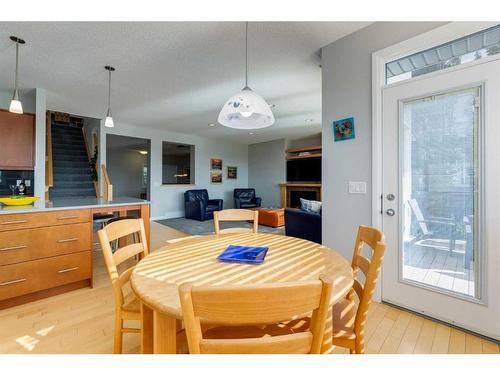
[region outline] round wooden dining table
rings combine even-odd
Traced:
[[[305,240],[281,235],[245,233],[243,234],[224,234],[194,237],[165,246],[148,255],[137,264],[131,276],[131,286],[141,303],[141,353],[168,353],[173,354],[177,352],[177,334],[181,328],[182,316],[178,288],[181,283],[189,282],[197,286],[243,285],[314,280],[322,274],[330,276],[334,282],[331,300],[332,306],[348,293],[353,283],[352,269],[349,262],[338,253],[324,246]],[[229,245],[264,246],[269,248],[264,262],[259,265],[221,262],[216,259]],[[329,318],[325,330],[322,352],[326,353],[332,351],[332,314],[328,314]]]

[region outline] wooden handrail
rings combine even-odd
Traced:
[[[110,181],[107,171],[106,167],[103,163],[102,167],[103,179],[104,186],[103,197],[108,201],[112,201],[113,199],[113,186]]]
[[[91,155],[91,151],[89,147],[89,143],[87,141],[85,131],[85,127],[82,127],[82,133],[84,141],[86,151],[89,163],[89,169],[90,167]],[[96,195],[98,198],[101,197],[99,186],[99,181],[97,180],[98,181],[93,180],[94,187]],[[96,141],[94,144],[97,145]]]
[[[45,199],[49,199],[49,188],[53,186],[53,163],[52,148],[51,117],[51,112],[46,110],[46,151],[45,174]]]

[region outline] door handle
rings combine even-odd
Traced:
[[[390,216],[394,216],[395,214],[395,210],[393,209],[387,209],[386,212],[387,215]]]

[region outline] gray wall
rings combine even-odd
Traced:
[[[100,148],[103,164],[107,163],[105,152],[106,148],[106,134],[111,134],[142,138],[151,140],[150,164],[150,184],[151,216],[154,220],[166,218],[180,217],[184,216],[184,208],[183,195],[186,190],[207,188],[210,198],[219,198],[224,199],[224,208],[233,208],[233,189],[241,187],[248,187],[248,145],[211,139],[164,130],[148,128],[115,122],[115,128],[106,128],[101,125],[101,143]],[[162,141],[167,141],[195,145],[195,184],[185,185],[162,185]],[[210,158],[223,158],[223,184],[211,184],[209,176]],[[227,180],[227,166],[238,166],[238,178],[234,180]]]
[[[287,141],[286,148],[300,148],[307,147],[318,146],[322,145],[322,133],[318,133],[318,134],[311,135],[311,136],[298,139],[288,140]]]
[[[113,185],[113,195],[116,197],[133,197],[140,198],[141,194],[144,190],[142,182],[143,175],[142,177],[143,166],[148,164],[148,155],[142,155],[136,150],[124,148],[107,149],[107,168],[110,179]]]
[[[286,177],[285,158],[285,139],[280,139],[274,141],[259,143],[250,145],[248,149],[248,175],[249,187],[255,188],[258,196],[262,197],[262,206],[280,206],[280,196],[279,183],[284,182]]]
[[[350,260],[358,224],[371,224],[371,180],[372,167],[371,144],[372,140],[371,125],[371,104],[372,96],[371,57],[372,53],[442,25],[444,23],[430,22],[378,22],[345,37],[323,48],[322,53],[322,97],[323,143],[322,185],[323,189],[323,244],[338,250]],[[356,139],[333,143],[332,121],[354,115]],[[367,194],[348,194],[348,181],[365,181],[367,185]]]

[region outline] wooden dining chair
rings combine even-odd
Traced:
[[[333,345],[348,348],[350,353],[363,354],[365,350],[365,326],[369,308],[379,275],[386,247],[384,235],[379,229],[363,226],[359,226],[352,259],[352,265],[354,280],[353,287],[346,298],[337,303],[333,307]],[[366,243],[370,253],[369,259],[363,255],[363,248]],[[364,275],[364,282],[359,281],[359,276],[360,270]]]
[[[97,232],[107,268],[111,281],[115,298],[115,319],[114,348],[113,350],[115,354],[122,353],[122,333],[140,333],[140,329],[136,328],[124,328],[124,320],[141,320],[140,303],[134,293],[130,292],[125,296],[123,288],[129,281],[134,265],[119,273],[117,267],[126,261],[138,255],[140,258],[146,256],[148,252],[147,242],[143,219],[126,219],[111,223]],[[110,243],[118,239],[126,237],[135,233],[139,233],[139,241],[119,248],[113,252]]]
[[[215,234],[232,233],[258,233],[258,210],[238,209],[225,209],[227,210],[214,211],[214,224]],[[253,221],[253,228],[229,228],[221,230],[219,224],[222,221]]]
[[[246,286],[195,287],[190,284],[182,284],[179,288],[184,324],[190,354],[295,354],[320,354],[332,287],[332,281],[321,275],[319,280],[300,282]],[[296,333],[280,322],[289,321],[296,317],[312,313],[310,330]],[[200,322],[217,327],[209,330],[203,329]]]

